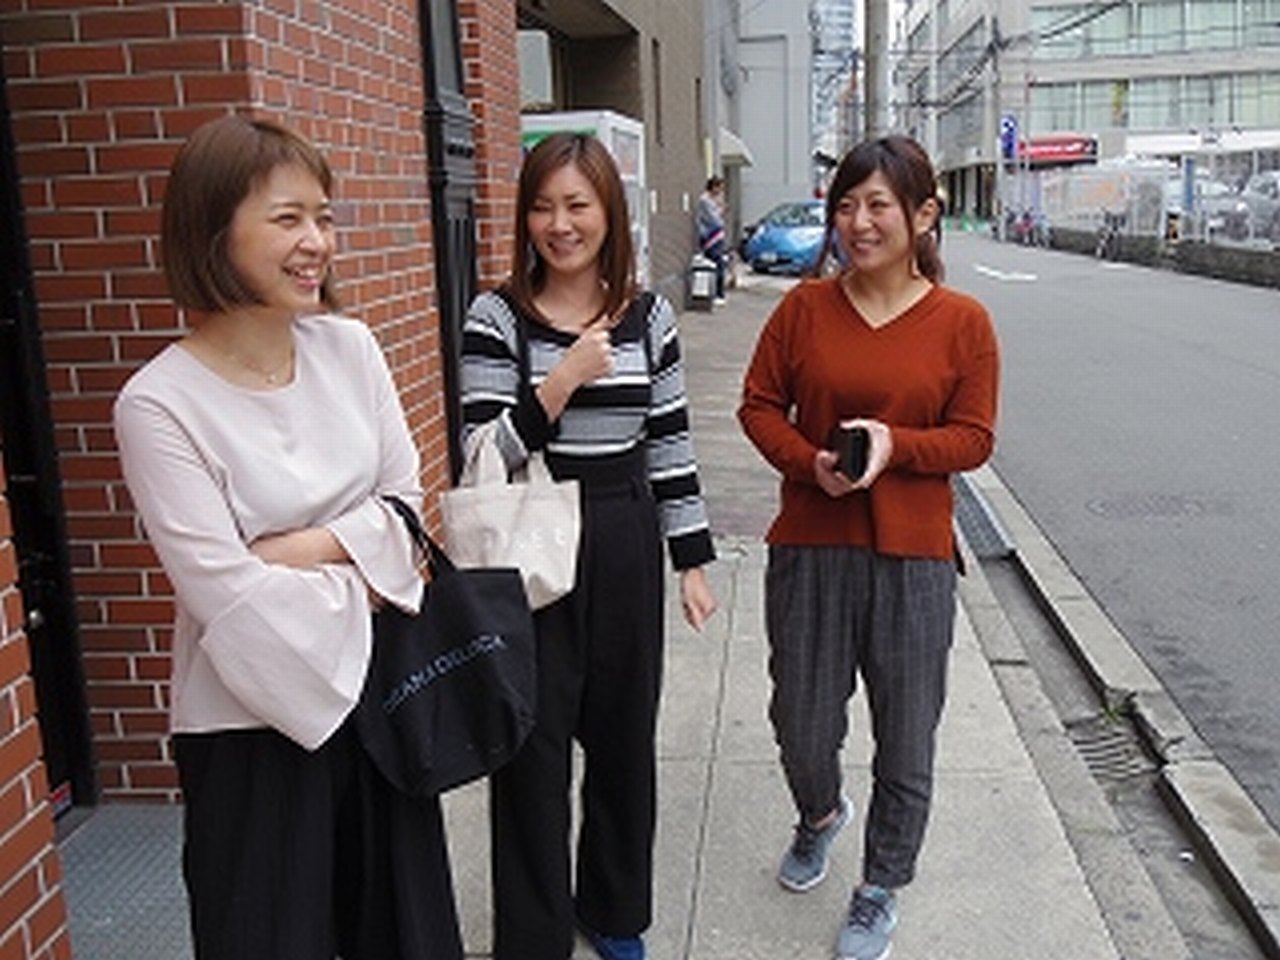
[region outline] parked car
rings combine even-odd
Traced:
[[[821,251],[825,230],[824,202],[820,200],[783,203],[769,211],[759,222],[748,228],[742,248],[743,259],[756,272],[802,274],[814,268]]]
[[[1247,181],[1239,196],[1247,210],[1247,236],[1257,239],[1265,239],[1280,244],[1280,170],[1258,172]]]

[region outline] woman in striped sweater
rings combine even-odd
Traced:
[[[662,297],[637,291],[625,196],[616,167],[606,149],[591,136],[564,133],[543,139],[527,156],[519,181],[513,274],[500,289],[477,297],[464,326],[461,389],[466,433],[497,418],[499,446],[510,470],[540,449],[557,478],[577,478],[583,492],[583,535],[576,586],[568,596],[538,612],[539,696],[537,724],[518,757],[491,780],[495,960],[566,960],[572,953],[575,925],[604,960],[643,960],[642,934],[651,922],[653,841],[655,821],[655,732],[663,647],[663,540],[678,573],[684,617],[699,631],[716,607],[703,570],[714,554],[690,436],[674,311]],[[578,740],[585,759],[575,877],[569,853],[571,741]]]

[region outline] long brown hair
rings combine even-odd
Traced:
[[[163,200],[161,259],[172,298],[180,307],[207,312],[222,312],[235,307],[261,304],[261,298],[232,265],[227,241],[237,207],[277,166],[294,165],[313,175],[327,196],[332,194],[333,174],[321,151],[299,135],[272,122],[230,114],[202,125],[187,140],[173,162]],[[331,267],[322,282],[321,302],[331,310],[339,306]]]
[[[626,199],[620,176],[612,157],[600,141],[589,134],[564,132],[553,134],[540,141],[528,154],[522,166],[518,186],[513,271],[505,286],[522,310],[537,315],[533,302],[546,283],[546,266],[529,237],[528,216],[545,181],[563,166],[572,163],[591,185],[599,197],[606,214],[606,235],[598,257],[600,275],[606,286],[603,316],[616,316],[635,296],[635,264]]]
[[[823,272],[835,242],[835,215],[840,201],[847,192],[878,171],[884,175],[905,213],[909,231],[913,231],[915,264],[920,273],[932,282],[940,282],[945,274],[939,248],[941,241],[941,201],[933,168],[926,152],[918,142],[906,136],[894,135],[860,143],[848,151],[837,168],[826,198],[826,235],[823,248],[814,271],[817,276]],[[914,235],[914,215],[930,199],[939,205],[939,215],[930,231]]]

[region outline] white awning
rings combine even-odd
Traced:
[[[737,134],[721,126],[719,133],[719,148],[720,160],[723,165],[743,165],[748,166],[753,164],[753,156],[745,143]]]

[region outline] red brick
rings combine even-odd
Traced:
[[[131,784],[136,787],[153,789],[164,788],[176,789],[179,785],[175,768],[169,764],[144,765],[138,764],[131,764],[128,769],[128,776]]]
[[[103,760],[108,762],[131,763],[159,762],[165,760],[159,742],[154,739],[117,740],[101,741],[97,744],[97,754]]]
[[[99,172],[104,173],[168,170],[178,149],[178,144],[162,143],[144,143],[138,144],[104,145],[97,148],[95,155]]]
[[[105,210],[103,222],[107,236],[142,236],[150,240],[157,238],[161,228],[161,212],[159,208],[151,207],[145,209],[127,210]]]
[[[77,373],[81,389],[87,392],[96,392],[103,391],[115,394],[124,384],[132,371],[127,369],[117,368],[84,368]],[[95,304],[91,309],[91,318],[96,321],[97,311],[101,305]]]
[[[128,683],[96,683],[88,687],[86,692],[89,703],[95,709],[135,708],[153,708],[157,705],[154,687]]]
[[[46,944],[56,933],[66,928],[67,917],[65,904],[60,893],[55,893],[44,900],[27,921],[31,932],[32,943],[38,945]]]
[[[77,44],[73,46],[56,46],[39,48],[35,52],[37,73],[41,76],[47,78],[101,74],[117,74],[126,71],[127,65],[124,47],[119,44],[102,45],[86,44]]]
[[[240,34],[244,32],[244,16],[243,7],[239,4],[210,4],[198,6],[180,6],[175,8],[177,31],[179,35],[186,36],[198,34]]]
[[[196,108],[177,108],[160,111],[160,121],[163,135],[170,138],[184,138],[205,123],[222,116],[228,112],[224,107],[209,106]]]
[[[160,565],[151,546],[142,542],[133,544],[116,544],[102,545],[101,560],[103,566],[110,569],[134,569],[143,570],[155,568]]]
[[[0,796],[0,836],[8,834],[27,814],[28,808],[25,791],[22,782],[18,780],[10,783]]]
[[[96,236],[98,223],[96,216],[90,212],[64,212],[50,213],[29,211],[25,219],[28,236],[34,239],[59,239]]]
[[[111,135],[111,131],[108,117],[101,113],[72,114],[66,117],[67,139],[73,143],[97,143],[109,139]]]
[[[119,465],[116,458],[107,456],[66,454],[61,458],[60,467],[64,481],[73,482],[79,480],[119,480],[121,475]]]
[[[17,639],[6,642],[0,647],[0,686],[6,686],[26,674],[30,672],[31,666],[28,649],[28,645],[25,639]]]
[[[5,22],[5,43],[14,48],[73,40],[76,36],[72,16],[65,14],[41,14],[25,13],[6,16]],[[17,9],[18,4],[9,4],[8,9]]]
[[[96,542],[104,540],[116,540],[129,539],[135,534],[133,517],[112,515],[102,516],[90,516],[72,515],[67,518],[67,525],[69,533],[73,538]]]
[[[170,723],[167,713],[162,712],[146,713],[133,711],[120,714],[120,719],[124,732],[128,735],[138,735],[149,734],[163,736],[168,732]]]
[[[69,174],[84,174],[90,172],[89,152],[83,146],[64,146],[62,147],[38,147],[21,151],[18,155],[18,164],[23,177],[46,177]]]
[[[40,275],[34,278],[37,297],[42,304],[47,303],[82,302],[86,300],[101,299],[106,295],[105,277],[97,276],[60,276]],[[45,359],[52,362],[73,362],[79,360],[103,360],[112,359],[110,345],[91,345],[59,340],[45,342]]]
[[[114,136],[111,138],[118,140],[153,140],[159,138],[160,130],[158,111],[154,108],[149,109],[117,110],[111,113],[111,123]]]
[[[61,143],[64,139],[63,127],[59,117],[47,115],[29,115],[10,118],[14,140],[18,145],[49,144]]]
[[[136,45],[131,49],[135,71],[140,72],[225,69],[229,66],[223,41],[215,38],[182,40],[156,44]]]
[[[58,81],[12,82],[8,84],[7,95],[11,111],[16,115],[28,112],[34,112],[78,109],[82,107],[81,89],[78,82]]]
[[[36,871],[32,868],[25,868],[25,862],[16,860],[4,854],[0,854],[0,876],[8,877],[13,876],[19,878],[0,894],[0,930],[7,930],[13,927],[34,905],[40,895]],[[24,954],[17,954],[20,958]]]
[[[117,599],[106,602],[110,621],[115,624],[125,625],[166,624],[172,622],[174,614],[172,603],[163,600]]]
[[[82,643],[86,651],[114,652],[126,652],[149,651],[152,646],[145,629],[97,628],[82,631]]]
[[[106,79],[91,79],[86,82],[88,105],[94,109],[109,109],[114,107],[151,105],[162,106],[177,103],[177,86],[173,75],[139,77],[121,77]]]
[[[185,76],[179,78],[184,104],[190,105],[214,103],[218,104],[235,103],[249,100],[251,91],[249,77],[244,74],[205,74]]]
[[[84,243],[64,243],[61,248],[61,255],[64,268],[72,271],[141,267],[148,266],[147,248],[146,243],[140,240],[101,240]]]
[[[144,9],[124,10],[115,10],[108,12],[92,12],[83,14],[80,19],[80,30],[82,39],[90,41],[108,39],[130,39],[166,37],[171,35],[168,7],[158,6]]]

